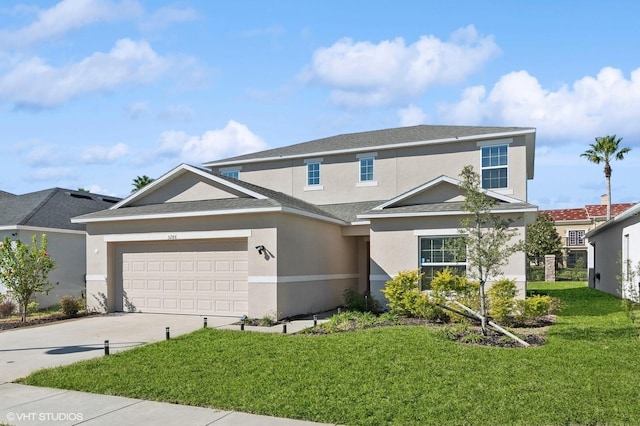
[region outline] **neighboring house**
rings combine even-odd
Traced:
[[[19,240],[26,244],[31,244],[33,235],[37,236],[39,243],[42,234],[46,234],[48,241],[48,251],[59,267],[48,275],[54,287],[46,294],[38,295],[36,299],[42,308],[58,303],[60,297],[64,295],[81,296],[85,290],[86,252],[86,242],[85,225],[71,222],[71,217],[106,209],[114,205],[120,199],[88,193],[58,188],[45,190],[21,195],[15,195],[4,192],[0,193],[0,241],[7,237],[13,240]],[[0,292],[4,293],[6,289],[0,282]]]
[[[586,205],[582,208],[543,210],[538,213],[547,213],[555,222],[556,229],[562,240],[563,252],[563,266],[568,267],[575,267],[577,262],[581,260],[583,265],[587,266],[587,245],[585,236],[589,231],[606,222],[607,198],[607,194],[601,196],[601,204],[597,205]],[[633,203],[621,203],[617,204],[612,204],[611,211],[613,218],[631,207],[635,204]]]
[[[623,280],[627,291],[630,285],[636,292],[640,291],[639,285],[640,278],[637,274],[637,267],[640,261],[640,204],[637,204],[586,234],[589,246],[589,257],[588,261],[589,275],[589,286],[596,289],[618,296],[637,299],[638,293],[634,295],[621,291],[621,280]]]
[[[87,226],[87,281],[88,301],[94,309],[261,317],[268,314],[282,318],[334,308],[342,303],[345,289],[351,288],[383,300],[381,289],[399,271],[421,269],[426,275],[423,286],[427,288],[435,272],[448,266],[465,270],[466,262],[454,262],[446,241],[457,237],[464,197],[457,178],[465,165],[472,165],[480,175],[487,194],[497,200],[495,212],[512,220],[522,239],[526,223],[535,220],[536,207],[527,203],[527,180],[533,178],[535,137],[534,128],[500,127],[432,126],[425,125],[341,135],[207,163],[207,170],[182,164],[107,210],[73,219]],[[514,254],[504,269],[505,276],[516,280],[522,298],[525,290],[525,253]]]

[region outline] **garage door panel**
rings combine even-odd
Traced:
[[[123,246],[118,249],[122,267],[121,281],[125,292],[124,306],[134,305],[136,311],[198,314],[241,315],[246,314],[248,309],[247,262],[247,242],[239,240],[189,243],[142,243]]]

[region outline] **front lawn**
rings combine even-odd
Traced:
[[[55,387],[309,420],[350,425],[501,424],[543,425],[630,424],[640,419],[640,401],[637,383],[640,372],[638,357],[639,341],[617,298],[585,287],[584,283],[530,284],[528,289],[560,298],[566,303],[555,325],[550,326],[545,346],[525,349],[509,349],[465,345],[450,341],[434,330],[421,326],[403,326],[325,335],[283,335],[204,329],[188,335],[71,366],[40,371],[20,381],[26,384]]]

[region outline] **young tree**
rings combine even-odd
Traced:
[[[561,255],[562,249],[562,245],[561,238],[555,227],[555,222],[548,213],[539,213],[535,222],[527,226],[526,243],[526,247],[527,255],[531,258],[535,258],[538,265],[539,259],[546,255],[552,254],[557,257]]]
[[[480,178],[471,165],[464,167],[460,175],[462,179],[461,187],[465,192],[465,200],[463,208],[469,215],[460,221],[461,242],[466,249],[468,268],[467,272],[468,276],[479,281],[479,290],[481,322],[483,334],[487,335],[488,307],[485,288],[488,281],[497,277],[502,274],[501,268],[508,262],[508,258],[513,254],[524,250],[524,242],[511,242],[518,233],[517,229],[510,227],[513,221],[502,218],[492,212],[496,203],[495,199],[488,197],[481,187]]]
[[[49,272],[57,267],[56,263],[47,252],[47,238],[43,233],[39,247],[36,235],[33,236],[32,245],[25,245],[19,240],[12,241],[8,236],[0,245],[0,281],[9,290],[21,309],[22,315],[22,321],[26,321],[27,307],[33,295],[44,292],[53,287],[48,279]]]
[[[616,135],[607,135],[609,136],[595,138],[596,142],[595,144],[590,144],[590,148],[580,155],[581,156],[596,164],[604,163],[604,172],[607,184],[607,194],[608,198],[607,209],[607,220],[611,219],[611,206],[612,202],[611,197],[611,185],[610,181],[612,170],[610,163],[611,159],[619,160],[623,160],[625,155],[631,150],[627,147],[620,148],[619,145],[623,138],[616,139]]]
[[[138,176],[134,178],[132,184],[134,187],[131,192],[135,192],[149,184],[153,182],[155,180],[154,179],[147,176],[148,175],[144,175],[142,176]]]

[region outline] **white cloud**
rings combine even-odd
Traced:
[[[83,188],[85,189],[91,193],[102,195],[112,196],[116,196],[118,195],[114,192],[110,190],[95,184],[93,184]]]
[[[34,22],[27,26],[14,31],[4,30],[0,31],[0,45],[10,46],[17,45],[28,45],[62,35],[69,31],[90,25],[99,22],[107,22],[137,16],[143,11],[141,7],[137,2],[130,0],[124,0],[118,3],[106,0],[62,0],[51,8],[38,11],[37,18]]]
[[[301,76],[304,80],[321,84],[331,88],[331,99],[334,103],[351,107],[382,105],[391,103],[399,99],[408,99],[418,97],[431,86],[457,83],[463,81],[466,77],[480,69],[483,64],[499,53],[499,49],[490,36],[486,37],[480,36],[472,25],[458,30],[445,42],[433,36],[423,36],[413,44],[406,45],[403,38],[383,41],[377,44],[366,41],[357,43],[347,37],[326,48],[320,48],[314,52],[312,63]]]
[[[420,108],[412,104],[405,108],[399,110],[398,115],[400,119],[399,126],[411,126],[423,124],[427,122],[428,118],[427,114]]]
[[[141,28],[146,31],[159,30],[166,28],[173,23],[188,22],[198,19],[198,14],[194,9],[188,8],[179,8],[168,6],[159,9],[150,16],[146,21],[141,24]]]
[[[93,146],[86,149],[84,151],[81,155],[81,161],[86,164],[107,164],[112,163],[128,155],[130,150],[127,144],[119,143],[111,147],[97,146]]]
[[[27,176],[30,180],[41,181],[61,178],[64,177],[68,177],[73,175],[73,171],[71,168],[59,167],[46,167],[35,170],[31,175]]]
[[[475,124],[488,123],[515,126],[530,126],[538,128],[538,140],[567,138],[592,142],[594,137],[614,133],[621,137],[627,134],[640,134],[640,122],[637,118],[640,114],[640,68],[631,72],[629,80],[625,77],[621,70],[606,66],[594,77],[586,76],[574,82],[571,86],[565,85],[556,90],[545,89],[536,78],[525,71],[512,72],[501,77],[489,92],[482,86],[466,89],[458,103],[440,106],[439,112],[444,119],[453,123]]]
[[[27,164],[31,166],[47,166],[55,164],[59,161],[59,156],[57,147],[54,145],[47,145],[37,144],[26,154],[25,159]]]
[[[201,136],[191,136],[181,131],[165,131],[160,135],[158,155],[177,158],[184,162],[199,163],[266,149],[267,145],[262,139],[250,131],[246,125],[230,120],[224,129],[207,131]]]
[[[56,68],[46,63],[43,59],[36,57],[20,62],[9,72],[0,76],[0,97],[20,107],[46,108],[56,106],[82,94],[111,90],[123,85],[148,83],[156,79],[170,67],[172,61],[156,54],[147,42],[120,39],[109,53],[98,52],[77,63],[60,68]]]

